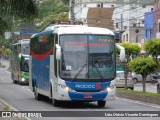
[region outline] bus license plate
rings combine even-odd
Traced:
[[[84,99],[91,99],[93,97],[90,95],[86,95],[85,94]]]

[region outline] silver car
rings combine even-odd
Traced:
[[[143,75],[132,73],[132,77],[134,81],[134,83],[141,82],[143,81],[142,76]],[[150,81],[154,78],[150,75],[148,75],[146,79],[146,82],[152,82]]]
[[[124,88],[125,86],[125,80],[124,75],[124,71],[117,71],[116,76],[116,80],[115,78],[116,82],[116,87],[119,88]],[[134,90],[134,82],[130,74],[130,72],[127,77],[127,88],[131,88],[129,89]]]

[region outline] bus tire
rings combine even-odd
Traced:
[[[97,101],[98,105],[98,107],[105,107],[106,101]]]
[[[13,83],[16,84],[16,80],[13,79]]]
[[[39,101],[40,99],[41,101],[42,97],[37,91],[37,88],[35,86],[34,91],[35,99]]]
[[[23,84],[20,80],[19,83],[19,85],[22,85]]]
[[[52,100],[52,104],[56,107],[60,105],[60,101],[53,99]]]

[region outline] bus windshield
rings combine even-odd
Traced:
[[[28,72],[29,70],[29,57],[27,56],[22,56],[21,66],[21,70],[25,72]]]
[[[30,54],[30,50],[29,43],[27,44],[26,42],[24,45],[23,43],[21,47],[22,51],[21,49],[22,53],[22,54],[29,55]]]
[[[115,77],[115,47],[114,36],[112,35],[96,35],[90,34],[92,35],[87,34],[89,35],[61,35],[60,38],[60,45],[62,48],[62,57],[60,65],[60,77],[65,80],[78,81],[86,81],[90,82],[107,81],[113,80]]]

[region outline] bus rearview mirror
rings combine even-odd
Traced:
[[[21,56],[23,55],[19,54],[18,59],[19,64],[21,61]]]
[[[61,48],[57,43],[56,45],[56,59],[59,60],[61,59],[61,55],[62,53]]]

